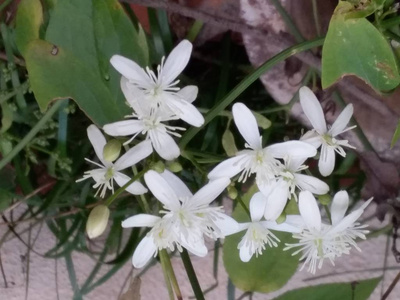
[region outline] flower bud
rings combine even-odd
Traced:
[[[180,163],[176,161],[171,161],[173,162],[167,162],[167,167],[171,172],[176,173],[180,172],[183,169],[181,164]]]
[[[86,225],[86,231],[89,238],[92,239],[97,237],[101,235],[105,230],[107,226],[110,212],[107,206],[103,205],[98,205],[90,212]]]
[[[154,170],[159,173],[163,173],[165,169],[165,166],[163,162],[161,161],[156,161],[158,162],[153,162],[150,166],[150,168]]]
[[[318,201],[323,205],[327,205],[331,203],[331,196],[329,194],[325,194],[323,195],[319,195],[318,197]]]
[[[286,218],[286,214],[285,212],[281,212],[283,213],[276,219],[276,223],[279,224],[283,223],[284,221],[285,223]]]
[[[119,157],[121,149],[121,143],[120,141],[116,139],[111,139],[113,140],[108,141],[106,145],[104,146],[103,151],[103,158],[108,162],[112,162],[116,160]]]
[[[234,187],[236,186],[228,186],[227,191],[228,189],[228,194],[229,198],[232,198],[230,199],[235,200],[237,198],[238,194],[238,192],[236,188]]]

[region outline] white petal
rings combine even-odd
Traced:
[[[208,205],[220,195],[230,183],[230,179],[228,178],[220,178],[211,181],[200,189],[197,193],[195,193],[193,197],[189,200],[192,207],[198,207],[204,205]]]
[[[317,202],[313,195],[308,191],[302,191],[299,195],[299,210],[302,217],[308,228],[313,228],[319,231],[321,230],[321,217]]]
[[[261,222],[260,222],[265,228],[278,231],[294,233],[298,233],[302,231],[302,227],[295,226],[292,224],[284,222],[279,224],[274,221],[263,221]]]
[[[155,150],[163,159],[168,160],[172,160],[180,156],[180,150],[178,146],[174,140],[168,133],[159,131],[160,130],[150,130],[149,132],[150,138],[152,142],[153,147]]]
[[[135,250],[132,259],[132,263],[135,268],[142,268],[155,254],[157,250],[156,246],[152,237],[145,236],[138,245]]]
[[[142,91],[138,89],[135,85],[131,84],[127,78],[123,76],[121,77],[120,86],[122,91],[126,99],[131,107],[138,113],[137,110],[139,110],[138,102],[137,101],[138,99],[143,97],[144,96]]]
[[[349,202],[349,197],[347,192],[345,191],[340,191],[335,194],[331,206],[331,213],[332,225],[335,225],[343,219],[348,208]]]
[[[153,150],[152,151],[151,141],[147,140],[145,140],[135,146],[129,150],[115,162],[114,167],[117,171],[119,171],[132,166],[136,164],[138,162],[142,160],[151,154]]]
[[[244,169],[243,165],[244,165],[243,161],[251,159],[252,158],[245,154],[241,154],[228,159],[223,161],[216,166],[208,175],[209,180],[215,180],[213,179],[224,177],[228,177],[230,178],[236,175]]]
[[[250,208],[250,213],[252,222],[259,222],[264,214],[265,208],[267,204],[267,197],[266,197],[260,192],[256,192],[250,200],[249,206]]]
[[[129,59],[119,55],[113,55],[110,60],[111,63],[116,70],[125,77],[130,80],[145,87],[149,86],[149,80],[148,76],[142,68],[137,64],[133,61]]]
[[[187,40],[183,40],[173,49],[166,60],[161,74],[162,78],[162,84],[167,85],[173,82],[176,78],[184,69],[188,63],[193,48],[191,43]]]
[[[333,171],[335,166],[335,153],[334,149],[330,147],[325,144],[322,144],[321,152],[318,164],[319,170],[321,174],[321,175],[325,177],[330,175]]]
[[[305,223],[303,219],[300,215],[287,215],[285,221],[285,223],[300,229],[302,231],[305,226]]]
[[[207,255],[208,251],[207,247],[206,247],[203,239],[199,239],[195,240],[192,239],[188,240],[183,234],[180,239],[180,241],[181,245],[194,255],[201,257],[203,257]],[[188,234],[190,239],[190,231]]]
[[[198,127],[202,126],[204,123],[204,118],[203,116],[194,105],[184,100],[180,99],[175,96],[171,95],[166,97],[165,98],[166,103],[171,109],[178,117],[187,123],[193,126]]]
[[[134,181],[133,183],[129,185],[126,189],[126,191],[134,195],[141,195],[147,192],[148,190],[138,181]],[[118,172],[116,172],[113,177],[117,184],[122,187],[123,186],[129,181],[132,179],[128,176],[122,173]]]
[[[104,125],[103,129],[108,135],[113,136],[124,136],[133,135],[137,133],[142,131],[144,129],[143,122],[140,120],[123,120],[125,121],[120,121]]]
[[[243,137],[252,149],[261,149],[261,139],[256,120],[254,116],[250,110],[242,103],[235,103],[232,108],[232,112],[235,123],[239,131]]]
[[[246,262],[250,261],[250,260],[254,254],[250,252],[250,244],[248,243],[242,243],[244,244],[240,247],[239,252],[240,259],[244,262]]]
[[[169,185],[174,191],[179,198],[191,198],[193,195],[184,182],[177,176],[171,172],[167,170],[164,171],[164,172],[159,175],[166,180]]]
[[[300,88],[299,93],[300,102],[303,110],[305,114],[310,121],[313,127],[321,134],[326,133],[327,130],[326,125],[324,114],[320,103],[313,92],[309,88],[304,86]]]
[[[319,134],[313,129],[314,130],[307,131],[300,139],[300,141],[302,141],[312,145],[313,146],[317,149],[321,146],[322,140],[321,135]]]
[[[98,128],[94,125],[90,125],[87,129],[88,138],[92,145],[94,149],[97,156],[104,165],[105,163],[103,156],[103,149],[106,144],[106,140],[104,136]]]
[[[373,199],[374,198],[371,198],[359,208],[352,212],[348,215],[343,218],[339,223],[333,226],[329,232],[331,234],[338,233],[343,231],[354,224],[363,213],[365,208],[370,204]]]
[[[239,231],[239,226],[238,222],[229,216],[225,214],[217,212],[217,216],[216,220],[213,221],[220,230],[224,236],[227,236],[235,233]]]
[[[297,171],[304,163],[307,158],[308,157],[291,157],[289,156],[287,164],[288,169],[293,172],[297,172]]]
[[[286,204],[288,199],[289,191],[289,187],[287,182],[283,180],[279,180],[281,181],[278,181],[275,187],[268,197],[268,200],[265,209],[264,216],[266,220],[270,221],[274,221],[281,215]]]
[[[121,224],[123,228],[138,227],[153,227],[156,223],[158,221],[161,219],[160,217],[147,214],[139,214],[130,217],[124,220]]]
[[[198,87],[193,85],[191,85],[183,88],[177,92],[177,95],[181,98],[189,103],[192,103],[197,98],[198,92]]]
[[[180,204],[176,194],[174,191],[164,178],[162,178],[160,174],[150,169],[144,176],[146,184],[155,197],[166,207],[174,210],[179,208]]]
[[[329,131],[333,137],[343,132],[350,120],[353,114],[353,106],[352,104],[348,104],[345,108],[340,114],[336,120],[333,124]]]
[[[301,190],[307,190],[314,194],[321,195],[325,194],[329,191],[329,187],[326,183],[319,179],[315,177],[307,175],[301,174],[294,174],[296,180],[296,184],[299,186]]]
[[[304,158],[311,157],[315,156],[317,152],[315,147],[307,143],[299,141],[289,141],[285,142],[274,144],[267,147],[268,153],[275,158],[280,158],[282,159],[288,156],[295,158]]]

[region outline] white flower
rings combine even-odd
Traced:
[[[263,194],[267,197],[270,204],[270,209],[266,210],[264,215],[267,220],[276,220],[282,212],[286,204],[287,200],[293,198],[297,201],[296,187],[300,190],[308,190],[314,194],[321,195],[325,194],[329,191],[329,187],[326,183],[315,177],[299,173],[308,168],[303,164],[306,158],[292,158],[288,157],[284,159],[284,165],[281,166],[278,174],[275,180],[270,181],[270,184],[262,186],[260,189]]]
[[[89,162],[99,167],[99,168],[88,171],[85,172],[83,177],[75,182],[79,182],[91,178],[96,182],[93,188],[98,188],[95,197],[100,191],[100,197],[104,197],[108,188],[114,193],[114,179],[120,187],[124,185],[132,178],[120,172],[125,169],[134,165],[151,154],[152,150],[151,145],[149,141],[143,141],[129,150],[114,163],[107,161],[103,158],[103,149],[106,144],[106,139],[98,128],[94,125],[90,125],[87,129],[88,137],[94,149],[97,156],[102,164],[86,159]],[[140,182],[135,181],[125,189],[127,191],[135,195],[145,194],[147,190]]]
[[[208,174],[208,178],[212,180],[223,177],[232,177],[242,172],[238,181],[245,181],[251,174],[256,173],[256,177],[257,183],[260,188],[264,185],[269,183],[279,171],[281,163],[278,159],[282,159],[288,156],[295,158],[302,157],[311,157],[315,155],[316,151],[315,147],[303,142],[297,141],[291,141],[274,144],[262,149],[262,138],[259,133],[258,126],[255,117],[247,107],[242,103],[236,103],[232,109],[233,116],[236,126],[246,142],[245,147],[249,149],[240,151],[235,156],[224,161],[218,165]]]
[[[290,224],[290,220],[296,216],[287,216],[287,220],[281,224],[277,224],[275,220],[271,221],[260,221],[263,215],[265,210],[268,209],[268,204],[265,197],[259,192],[254,194],[250,201],[250,208],[251,222],[239,224],[240,227],[238,231],[248,229],[238,245],[240,259],[244,262],[248,262],[254,254],[261,255],[263,250],[265,250],[267,246],[272,247],[277,247],[280,240],[269,230],[274,230],[294,233],[302,231],[300,227]]]
[[[179,118],[192,125],[198,127],[203,125],[204,121],[203,117],[196,107],[191,104],[196,98],[198,90],[196,86],[188,86],[180,90],[176,85],[180,81],[176,79],[186,66],[189,60],[192,49],[192,44],[186,40],[182,40],[172,51],[167,59],[163,57],[161,64],[157,68],[157,75],[147,67],[145,71],[133,61],[119,55],[114,55],[110,61],[114,68],[128,80],[122,79],[121,86],[125,96],[130,104],[137,114],[139,114],[138,107],[151,112],[160,111],[174,114]]]
[[[317,148],[322,145],[318,167],[321,175],[326,176],[331,174],[335,165],[335,152],[344,157],[347,155],[342,147],[356,148],[349,144],[347,140],[339,140],[335,137],[341,134],[356,127],[354,126],[346,128],[353,114],[353,104],[348,104],[330,128],[327,128],[323,111],[321,106],[318,100],[314,94],[309,88],[304,86],[299,91],[300,102],[305,114],[311,123],[314,129],[306,133],[301,139],[302,140],[311,144]]]
[[[295,255],[303,251],[303,253],[299,260],[305,259],[302,269],[308,264],[308,271],[314,274],[316,270],[322,267],[324,259],[329,259],[334,266],[334,259],[344,254],[348,254],[352,246],[360,251],[355,242],[356,237],[365,239],[365,234],[369,232],[363,229],[367,226],[355,223],[372,200],[372,197],[360,207],[349,214],[345,216],[349,201],[347,191],[341,191],[336,194],[332,202],[330,213],[331,213],[332,224],[326,224],[321,221],[321,216],[316,199],[309,191],[301,191],[299,197],[299,208],[301,216],[306,226],[301,233],[292,236],[300,241],[294,244],[287,244],[286,250],[293,248],[300,248],[292,254]]]
[[[158,111],[148,116],[138,116],[140,119],[132,119],[120,121],[105,125],[103,128],[106,133],[112,136],[132,136],[129,140],[124,143],[124,145],[129,144],[137,135],[142,134],[146,135],[146,139],[150,140],[152,145],[155,150],[163,159],[170,160],[177,158],[180,154],[180,149],[174,140],[171,135],[179,137],[182,136],[174,131],[179,130],[186,130],[183,128],[174,126],[170,126],[163,123],[174,118],[169,116],[168,116]]]
[[[175,247],[180,251],[184,248],[196,255],[202,257],[206,255],[208,251],[204,243],[204,235],[208,236],[214,239],[222,237],[237,231],[238,225],[236,221],[224,214],[221,207],[210,207],[209,204],[222,193],[222,191],[230,184],[230,179],[224,178],[213,181],[206,185],[193,195],[183,182],[176,176],[167,170],[161,174],[154,171],[150,171],[145,174],[145,181],[148,187],[153,194],[163,205],[164,209],[160,212],[165,215],[161,218],[149,215],[140,215],[131,217],[124,221],[122,227],[137,227],[144,226],[153,227],[146,237],[141,241],[133,256],[133,262],[134,266],[139,267],[143,266],[152,256],[156,255],[158,250],[165,248],[173,250]]]

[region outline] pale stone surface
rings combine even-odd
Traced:
[[[0,276],[0,300],[20,300],[25,299],[25,291],[27,290],[27,300],[63,300],[74,299],[64,259],[57,260],[57,273],[55,260],[42,257],[38,254],[43,254],[55,244],[55,238],[47,228],[43,226],[34,246],[35,253],[30,252],[29,275],[29,286],[26,288],[27,266],[27,254],[26,247],[16,238],[6,241],[1,248],[0,252],[8,285],[6,289],[3,280]],[[313,276],[304,271],[296,273],[284,288],[276,292],[268,294],[256,294],[252,299],[271,299],[284,292],[291,289],[324,283],[353,281],[382,276],[386,248],[387,236],[382,235],[359,244],[363,251],[360,253],[354,250],[351,256],[345,256],[337,260],[336,267],[326,264],[323,269]],[[108,281],[91,292],[83,298],[85,299],[108,300],[117,299],[122,287],[133,270],[129,261],[127,264]],[[160,264],[157,264],[150,268],[142,277],[141,295],[144,300],[168,299]],[[202,288],[206,289],[213,286],[216,282],[213,276],[213,243],[209,243],[210,254],[205,258],[191,257]],[[78,280],[81,284],[91,271],[95,263],[93,259],[82,253],[74,252],[72,255]],[[385,272],[384,279],[371,296],[370,300],[380,299],[381,291],[385,291],[398,272],[400,268],[389,251],[387,266],[392,269]],[[206,299],[226,299],[227,291],[227,277],[223,266],[221,253],[218,271],[218,286],[206,295]],[[174,257],[172,261],[185,300],[190,298],[193,294],[184,269],[179,257]],[[400,292],[400,286],[397,286],[388,299],[393,300],[397,299]],[[375,208],[373,203],[364,216],[372,215]],[[377,228],[383,226],[377,221],[371,222],[371,228]],[[39,227],[32,228],[32,240],[36,237]],[[8,228],[4,226],[0,226],[1,237]],[[28,233],[20,235],[24,240],[28,240]],[[236,290],[236,297],[240,296],[243,292]]]

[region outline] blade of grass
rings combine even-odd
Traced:
[[[168,53],[173,49],[173,41],[168,20],[168,16],[165,10],[162,10],[158,9],[156,13],[157,15],[158,22],[160,35],[162,39],[165,52]]]
[[[0,161],[0,170],[6,166],[36,135],[46,123],[47,121],[51,119],[54,114],[63,104],[63,100],[59,100],[61,101],[56,101],[52,107],[48,110],[38,122],[29,132],[12,150],[9,154]]]
[[[186,38],[188,40],[193,43],[197,37],[203,27],[204,23],[203,22],[199,20],[195,20],[188,32]]]
[[[0,29],[7,57],[8,62],[8,66],[11,70],[11,80],[13,87],[13,89],[17,91],[16,96],[16,100],[18,107],[23,110],[27,107],[23,92],[21,88],[21,84],[19,78],[18,72],[15,67],[14,57],[11,44],[9,30],[5,23],[1,23],[0,25]]]
[[[229,105],[244,91],[263,74],[277,64],[292,56],[297,54],[311,49],[322,45],[324,41],[324,38],[318,38],[313,40],[304,42],[290,47],[276,55],[267,61],[247,76],[209,111],[205,117],[205,121],[202,127],[197,128],[191,127],[182,137],[179,144],[181,150],[184,150],[187,145],[195,135],[207,125],[211,121],[222,111]]]
[[[151,33],[151,37],[153,42],[155,58],[154,56],[153,60],[159,62],[160,62],[162,57],[165,56],[165,50],[163,42],[157,17],[157,14],[155,9],[148,8],[148,14],[150,26]]]
[[[277,10],[283,19],[287,27],[291,33],[295,38],[297,42],[303,42],[304,38],[293,21],[292,19],[281,4],[279,0],[270,0]]]
[[[74,292],[74,296],[73,299],[76,300],[83,300],[82,295],[80,291],[76,276],[76,275],[72,258],[70,253],[69,253],[64,256],[68,273],[71,285],[72,288]]]

